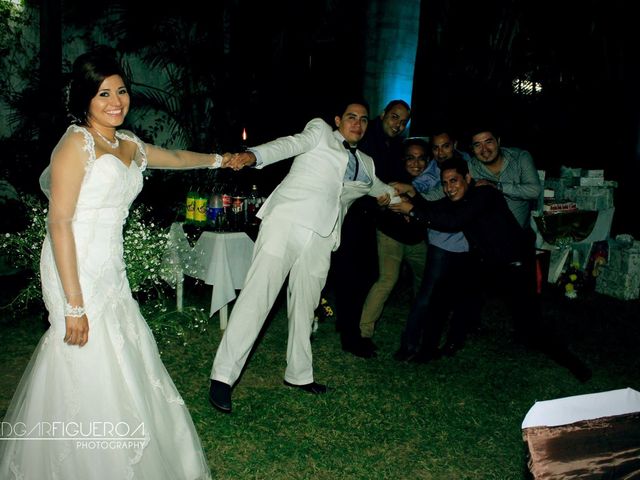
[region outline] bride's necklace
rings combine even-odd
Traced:
[[[116,135],[114,141],[112,141],[107,138],[96,129],[94,129],[95,133],[112,149],[115,149],[119,147],[119,140]]]

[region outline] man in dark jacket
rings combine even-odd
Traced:
[[[536,289],[535,260],[535,251],[527,235],[510,210],[501,192],[493,186],[475,186],[470,175],[467,162],[456,158],[445,161],[441,166],[441,181],[446,198],[433,202],[428,202],[419,195],[413,195],[412,202],[406,201],[388,207],[394,211],[408,215],[413,220],[427,227],[443,231],[463,231],[469,243],[470,252],[477,261],[480,271],[476,278],[483,278],[483,283],[506,297],[510,307],[516,339],[542,351],[559,364],[566,367],[581,381],[587,381],[591,375],[589,368],[567,349],[549,325],[545,323]],[[411,193],[409,189],[405,192],[400,184],[395,187],[402,193]],[[488,282],[482,277],[490,277],[492,281]]]
[[[358,199],[352,204],[342,226],[340,247],[332,256],[329,278],[334,287],[336,314],[336,326],[340,333],[342,350],[367,359],[376,355],[371,343],[363,342],[360,330],[361,313],[366,297],[378,274],[377,268],[376,219],[378,207],[375,199]],[[363,138],[357,147],[373,158],[377,177],[384,182],[399,180],[398,172],[402,172],[402,136],[410,117],[410,106],[402,100],[392,100],[385,108],[383,113],[377,118],[371,121]]]

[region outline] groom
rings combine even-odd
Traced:
[[[263,167],[284,159],[295,157],[288,174],[263,205],[258,214],[262,221],[254,249],[252,263],[217,351],[212,368],[209,398],[213,406],[226,413],[231,412],[231,388],[238,378],[266,318],[288,274],[288,340],[284,384],[314,394],[326,393],[327,387],[314,381],[310,337],[313,319],[328,272],[331,252],[339,246],[340,227],[346,211],[356,198],[366,195],[378,197],[381,204],[388,204],[395,190],[375,177],[373,159],[355,148],[368,126],[368,104],[360,100],[344,105],[335,119],[336,131],[319,118],[312,119],[302,132],[292,136],[282,137],[234,156],[227,165],[237,170],[246,166]]]

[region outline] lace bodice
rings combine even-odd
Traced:
[[[84,138],[83,150],[86,154],[85,173],[77,202],[74,220],[83,222],[94,220],[100,223],[107,222],[122,223],[126,218],[130,205],[142,189],[142,173],[147,165],[145,144],[135,135],[127,131],[117,131],[116,136],[121,140],[134,142],[137,146],[136,153],[128,168],[123,161],[114,155],[108,153],[96,156],[94,138],[85,127],[73,125],[68,128],[56,149],[66,141],[68,136],[75,133],[81,133]],[[50,167],[48,166],[40,176],[40,185],[43,192],[50,200]]]

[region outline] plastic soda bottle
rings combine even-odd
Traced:
[[[261,200],[258,194],[257,184],[256,186],[254,183],[247,199],[246,220],[249,225],[256,225],[258,220],[256,216],[257,212],[260,207]]]
[[[207,221],[211,226],[216,226],[217,222],[217,218],[222,214],[223,210],[223,203],[222,196],[218,188],[220,187],[214,186],[208,205],[207,210]]]
[[[195,221],[195,207],[196,199],[199,195],[195,190],[191,189],[190,190],[187,195],[186,201],[185,212],[185,223],[190,224]]]
[[[206,224],[207,216],[206,217],[207,205],[207,198],[201,195],[198,195],[195,200],[194,223],[201,226]]]

